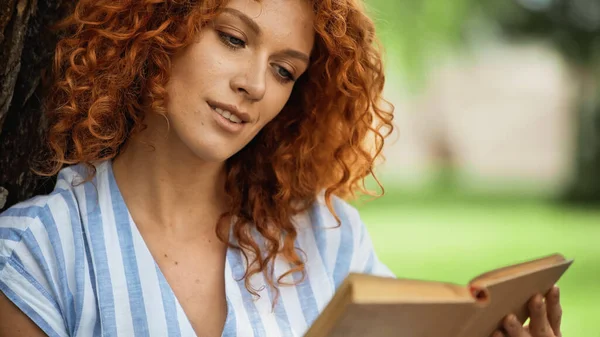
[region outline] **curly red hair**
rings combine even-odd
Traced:
[[[333,194],[344,198],[355,196],[356,191],[368,193],[364,186],[364,178],[374,174],[373,167],[383,147],[384,139],[392,130],[392,107],[381,96],[384,84],[384,73],[373,22],[366,15],[363,7],[354,0],[310,0],[315,13],[315,43],[308,70],[296,83],[288,102],[279,115],[271,122],[243,149],[225,162],[227,178],[225,188],[231,209],[217,222],[217,234],[222,241],[242,250],[249,264],[244,279],[247,289],[256,295],[249,282],[250,276],[263,271],[270,286],[277,288],[285,274],[275,279],[272,266],[277,254],[281,254],[294,266],[290,272],[301,272],[305,276],[304,263],[294,246],[297,233],[291,217],[311,206],[322,191],[330,211],[335,215],[331,201]],[[71,15],[56,27],[67,30],[55,50],[53,84],[47,96],[46,109],[49,125],[47,137],[51,155],[45,174],[54,175],[65,165],[84,163],[90,167],[92,162],[111,159],[118,155],[128,138],[144,129],[144,110],[166,114],[167,85],[172,56],[192,42],[204,25],[216,16],[227,1],[209,0],[80,0]],[[264,251],[251,235],[254,229],[264,237]],[[231,229],[236,243],[229,242],[228,216],[236,219]]]

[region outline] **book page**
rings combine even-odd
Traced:
[[[352,293],[353,303],[376,304],[397,303],[401,302],[406,303],[452,303],[456,302],[465,303],[473,303],[475,300],[466,286],[449,283],[406,279],[383,278],[366,275],[357,275],[351,275],[352,281]]]
[[[568,261],[561,254],[554,254],[549,256],[497,269],[482,274],[471,280],[470,284],[485,287],[485,286],[497,283],[507,279],[517,277],[523,274],[528,273],[558,265],[563,264]]]

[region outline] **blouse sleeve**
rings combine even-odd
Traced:
[[[354,261],[351,271],[352,271],[379,276],[396,278],[395,274],[389,269],[387,265],[380,261],[374,247],[368,230],[357,214],[357,225],[356,223],[357,232],[360,233]]]
[[[0,215],[0,291],[49,336],[68,336],[62,313],[59,297],[61,285],[60,273],[54,267],[58,252],[52,244],[52,234],[45,224],[54,220],[47,207],[31,204],[26,206],[22,205],[13,206]]]
[[[346,232],[349,228],[351,234],[347,236],[352,237],[352,255],[349,272],[353,272],[388,277],[396,277],[392,271],[385,264],[379,260],[378,256],[375,250],[368,230],[361,218],[357,209],[341,199],[334,199],[335,210],[342,219],[342,223],[347,222],[350,226],[345,227]]]

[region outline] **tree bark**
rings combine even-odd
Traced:
[[[29,198],[36,194],[49,192],[53,187],[55,178],[42,178],[34,174],[30,169],[33,156],[43,149],[42,144],[44,125],[41,108],[42,90],[41,81],[43,72],[50,70],[51,60],[58,37],[57,32],[51,30],[50,26],[62,18],[72,9],[74,0],[0,0],[0,211],[19,201]]]
[[[580,81],[580,94],[578,108],[578,112],[577,149],[574,160],[575,164],[575,173],[572,182],[568,188],[565,196],[567,202],[579,204],[595,204],[600,203],[600,61],[591,62],[586,66],[578,68],[576,72]]]

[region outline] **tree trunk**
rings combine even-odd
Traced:
[[[582,68],[579,68],[578,75],[580,82],[580,92],[578,108],[578,112],[577,149],[575,157],[575,175],[567,191],[566,196],[567,201],[579,204],[595,204],[600,202],[600,61],[595,61]]]
[[[72,9],[74,0],[0,0],[0,211],[19,201],[24,200],[38,193],[46,193],[53,188],[54,179],[37,177],[30,169],[32,156],[42,149],[43,122],[41,110],[41,80],[43,71],[49,70],[51,59],[59,36],[48,28]]]

